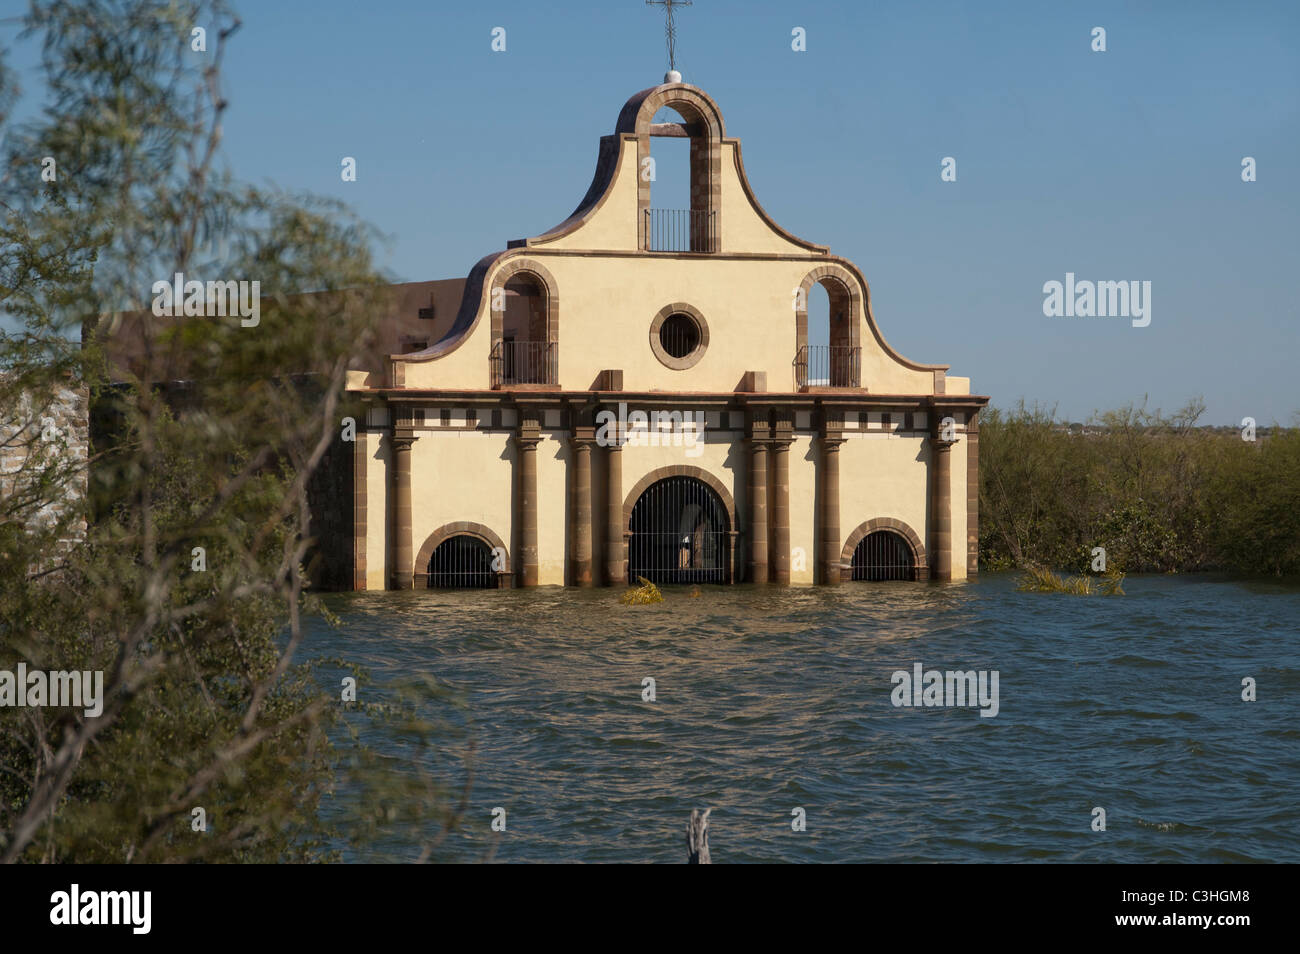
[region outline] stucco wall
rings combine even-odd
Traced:
[[[929,445],[923,437],[911,435],[902,436],[892,433],[846,431],[846,440],[841,449],[840,540],[841,548],[855,529],[872,518],[892,517],[907,524],[926,542],[927,538],[927,475],[929,463]]]
[[[558,362],[560,387],[569,390],[587,390],[602,369],[622,369],[627,390],[735,391],[745,371],[766,371],[770,391],[794,391],[792,363],[796,353],[796,327],[792,293],[821,261],[719,258],[640,254],[594,256],[534,253],[520,257],[541,263],[556,280],[559,300]],[[491,292],[485,292],[480,320],[456,350],[435,360],[404,360],[404,385],[408,388],[483,389],[490,387],[491,321],[487,310]],[[649,339],[651,322],[661,307],[683,301],[699,310],[708,326],[709,344],[701,360],[688,370],[671,370],[654,356]],[[859,304],[856,316],[862,350],[862,383],[870,392],[888,394],[933,394],[933,372],[913,370],[897,362],[878,345]]]
[[[413,552],[444,525],[464,521],[483,524],[507,542],[513,570],[517,572],[520,542],[512,503],[518,487],[517,446],[506,431],[424,427],[412,448],[413,513],[412,532]],[[861,524],[878,517],[905,522],[929,548],[928,475],[931,448],[924,432],[881,427],[878,415],[870,419],[848,419],[840,452],[840,547]],[[708,429],[696,455],[681,446],[625,444],[622,452],[622,502],[644,477],[664,467],[686,464],[712,474],[732,495],[736,512],[736,577],[744,579],[749,547],[748,467],[751,449],[741,430]],[[539,583],[560,586],[568,581],[571,451],[568,429],[544,428],[537,452]],[[794,584],[813,584],[819,551],[818,473],[821,450],[814,433],[796,431],[789,455],[790,482],[791,578]],[[966,578],[965,429],[958,428],[959,443],[951,451],[953,579]],[[388,443],[380,432],[364,434],[369,465],[367,485],[370,513],[384,515],[389,497]],[[592,451],[593,560],[599,582],[604,568],[607,450],[597,445]],[[383,589],[388,583],[391,526],[382,516],[369,522],[365,546],[368,588]],[[769,520],[776,458],[768,454]]]

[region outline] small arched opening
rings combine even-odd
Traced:
[[[799,329],[799,349],[795,364],[797,387],[858,387],[860,383],[860,353],[853,326],[853,298],[846,284],[837,277],[822,276],[806,287],[807,302],[803,328]]]
[[[848,270],[837,264],[816,267],[806,275],[799,287],[795,300],[796,355],[793,362],[795,388],[799,390],[814,388],[861,388],[861,345],[859,329],[859,316],[865,308],[863,293],[857,280]]]
[[[508,386],[514,384],[550,384],[550,343],[548,339],[546,289],[536,277],[527,273],[517,273],[504,284],[504,312],[502,318],[501,357],[501,384]]]
[[[546,268],[531,260],[511,259],[497,272],[489,292],[492,329],[491,386],[495,388],[522,386],[555,386],[558,382],[558,301],[555,281]]]
[[[916,560],[910,543],[904,536],[891,530],[876,530],[867,534],[859,541],[854,549],[851,562],[851,579],[855,581],[876,581],[913,580],[917,578]]]

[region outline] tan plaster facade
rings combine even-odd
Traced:
[[[974,572],[976,450],[967,447],[967,428],[988,399],[970,394],[969,379],[947,376],[947,365],[915,363],[892,351],[877,326],[866,279],[853,263],[785,231],[768,217],[748,186],[738,140],[727,136],[721,112],[704,92],[687,84],[665,84],[634,95],[620,113],[614,134],[602,137],[593,184],[575,212],[557,227],[481,259],[466,279],[454,319],[439,305],[440,340],[349,374],[349,387],[370,407],[356,444],[355,585],[374,588],[421,585],[431,547],[458,529],[507,551],[503,582],[513,585],[577,584],[574,566],[586,566],[595,585],[626,581],[632,491],[657,474],[697,475],[727,503],[728,580],[801,584],[843,582],[850,538],[865,525],[900,533],[914,553],[918,575],[961,579]],[[691,137],[691,208],[657,220],[653,183],[641,173],[661,134]],[[831,297],[831,377],[823,381],[807,377],[807,294],[820,281]],[[639,411],[703,417],[702,435],[674,418],[647,439],[601,440],[600,415]],[[669,314],[690,316],[703,339],[689,358],[674,359],[652,338]],[[659,250],[664,223],[687,222],[671,250]],[[681,114],[682,124],[653,124],[654,113],[666,105]],[[935,487],[938,453],[946,453],[944,488]],[[932,552],[934,533],[947,534],[946,554]]]

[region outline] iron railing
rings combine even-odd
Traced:
[[[697,583],[727,583],[730,539],[727,512],[717,494],[701,480],[685,476],[664,478],[652,484],[635,503],[630,520],[628,581],[643,577],[658,584]]]
[[[540,341],[502,340],[495,343],[490,354],[491,376],[491,387],[498,388],[521,384],[554,385],[558,383],[557,362],[558,349],[554,342]]]
[[[643,242],[645,250],[679,252],[683,251],[700,252],[717,252],[717,238],[714,212],[710,210],[681,209],[659,209],[651,208],[644,210],[643,229]]]
[[[484,541],[468,535],[457,535],[445,540],[435,548],[427,568],[427,588],[498,588],[498,573],[493,568],[492,551]]]
[[[903,537],[891,531],[881,530],[870,533],[857,544],[852,557],[852,580],[860,581],[914,580],[915,568],[911,548]]]
[[[796,388],[815,387],[859,387],[861,375],[861,348],[856,346],[821,345],[806,346],[800,347],[792,363]]]
[[[670,316],[660,325],[659,336],[660,343],[665,352],[677,359],[685,358],[696,350],[700,343],[700,330],[694,319],[687,315],[675,314]]]

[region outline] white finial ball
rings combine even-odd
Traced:
[[[669,71],[665,74],[664,80],[665,84],[680,83],[682,82],[682,76],[680,72],[674,69]]]

